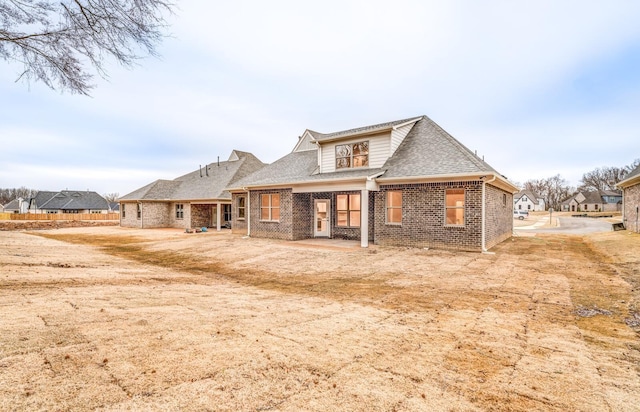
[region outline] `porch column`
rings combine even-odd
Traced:
[[[368,199],[369,189],[362,189],[361,192],[361,247],[365,248],[368,247],[368,234],[369,230],[368,221],[368,205],[369,201]]]
[[[221,207],[221,203],[218,202],[216,205],[216,229],[217,231],[221,231],[221,214],[222,212]]]

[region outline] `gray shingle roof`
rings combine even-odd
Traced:
[[[102,196],[95,192],[91,191],[72,191],[66,190],[61,192],[41,191],[33,198],[32,204],[38,209],[45,210],[82,210],[86,209],[97,210],[108,210],[108,202]]]
[[[492,167],[477,156],[425,115],[414,126],[394,154],[388,160],[382,168],[387,170],[380,180],[391,178],[418,177],[459,174],[498,173]]]
[[[417,116],[415,117],[383,123],[351,129],[330,133],[326,134],[308,130],[309,133],[313,136],[315,140],[319,142],[331,140],[344,136],[365,133],[371,133],[388,129],[401,124],[406,123],[412,120],[418,119],[422,116]]]
[[[620,187],[626,187],[629,183],[634,184],[634,182],[639,183],[640,183],[640,182],[636,182],[640,177],[640,166],[639,164],[636,168],[626,175],[624,179],[618,183],[619,188]]]
[[[385,172],[378,180],[401,178],[436,177],[440,175],[497,173],[494,169],[446,132],[426,116],[411,118],[328,134],[321,134],[309,131],[320,140],[330,140],[340,136],[349,136],[355,133],[380,130],[405,123],[411,120],[419,119],[396,151],[381,168],[374,169],[368,168],[318,174],[317,150],[293,152],[234,184],[230,189],[240,189],[244,187],[272,186],[363,178]]]
[[[119,201],[128,200],[202,200],[231,199],[231,195],[226,189],[231,183],[265,166],[262,162],[250,153],[235,150],[234,152],[240,160],[216,162],[211,163],[199,169],[172,180],[157,180],[120,198]]]
[[[521,190],[521,191],[515,194],[514,195],[514,200],[516,201],[520,199],[523,195],[526,195],[529,199],[533,201],[537,201],[540,197],[538,196],[533,192],[529,190]]]

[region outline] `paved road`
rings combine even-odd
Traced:
[[[533,225],[513,228],[516,230],[521,230],[533,233],[548,233],[571,234],[583,234],[612,231],[612,224],[603,219],[593,218],[558,217],[559,226],[554,228],[540,228],[536,227],[538,222],[532,222]],[[548,222],[548,217],[539,219],[540,223]]]

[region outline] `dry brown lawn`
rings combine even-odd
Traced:
[[[366,248],[244,238],[227,232],[188,234],[178,230],[140,230],[115,227],[92,227],[33,231],[0,231],[0,410],[91,410],[404,411],[427,410],[456,411],[495,410],[524,411],[640,411],[640,236],[625,231],[580,237],[549,235],[515,237],[485,254],[402,248]]]

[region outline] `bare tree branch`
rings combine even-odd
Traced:
[[[108,58],[112,58],[125,67],[131,67],[144,55],[157,56],[157,46],[163,38],[163,31],[167,25],[165,17],[173,12],[174,4],[166,0],[0,0],[0,58],[22,64],[23,68],[17,80],[40,81],[52,88],[87,95],[94,86],[90,83],[94,76],[88,66],[101,76],[106,77],[105,63]]]

